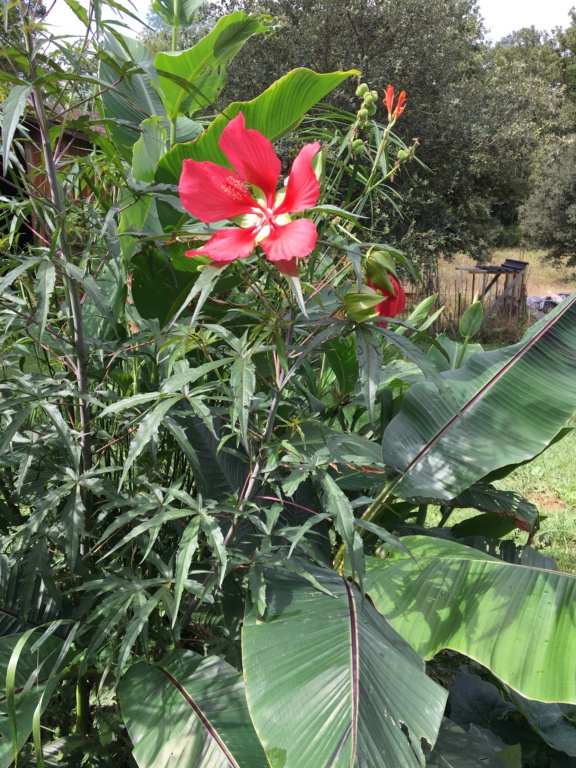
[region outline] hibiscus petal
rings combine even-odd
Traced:
[[[186,251],[185,256],[192,257],[199,255],[206,255],[214,261],[221,263],[229,263],[238,258],[246,258],[253,252],[255,244],[255,237],[259,227],[245,228],[223,229],[218,231],[201,247],[194,250]]]
[[[317,238],[317,231],[313,222],[307,219],[299,219],[282,226],[274,225],[268,236],[260,243],[269,261],[282,261],[305,257],[314,249]]]
[[[275,153],[271,142],[257,130],[246,129],[244,115],[240,112],[225,128],[219,141],[219,146],[241,178],[245,181],[258,187],[266,197],[268,207],[272,208],[281,169],[281,162]]]
[[[317,141],[306,145],[301,149],[292,166],[288,179],[285,197],[275,211],[276,216],[283,213],[298,213],[317,204],[319,196],[319,183],[311,164],[312,157],[320,150],[320,145]]]
[[[385,289],[377,288],[376,290],[385,297],[384,301],[378,304],[375,308],[379,316],[384,317],[393,318],[404,310],[406,305],[406,298],[404,290],[402,286],[393,275],[389,275],[392,284],[396,293],[393,295]],[[368,279],[367,282],[371,287],[375,288]],[[380,323],[384,328],[388,325]]]
[[[240,177],[232,171],[209,161],[196,161],[192,159],[183,160],[183,169],[179,184],[179,192],[182,203],[187,210],[200,220],[207,223],[211,223],[253,212],[257,204],[251,196],[246,186]]]
[[[292,259],[293,260],[278,260],[274,262],[274,264],[278,271],[286,276],[291,277],[298,277],[298,270],[296,260]]]

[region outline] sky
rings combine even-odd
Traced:
[[[478,0],[478,4],[490,37],[493,41],[497,41],[508,34],[523,27],[535,26],[538,30],[551,30],[558,26],[566,28],[569,24],[569,10],[576,5],[576,0]]]
[[[569,9],[576,5],[576,0],[477,0],[491,39],[495,41],[520,28],[534,25],[537,29],[549,31],[558,26],[567,27],[569,23]],[[81,33],[82,29],[74,15],[63,0],[55,0],[55,5],[50,15],[50,20],[54,25],[54,33],[67,34]],[[149,0],[133,0],[136,16],[145,21],[149,6]],[[142,25],[127,18],[127,22],[135,34],[142,30]],[[80,0],[81,4],[87,6],[89,0]],[[121,0],[124,4],[128,5],[129,0]],[[45,0],[47,6],[50,6],[49,0]]]

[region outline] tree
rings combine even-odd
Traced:
[[[520,210],[520,220],[526,236],[533,245],[549,250],[549,256],[554,259],[566,261],[569,266],[576,266],[576,136],[573,135],[564,139],[557,140],[540,153],[532,179],[532,189],[527,201]]]

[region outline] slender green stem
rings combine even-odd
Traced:
[[[469,337],[467,336],[464,340],[459,351],[458,356],[454,365],[454,369],[458,369],[461,365],[469,342]]]
[[[92,451],[90,425],[91,416],[88,395],[87,353],[83,325],[82,308],[78,284],[73,278],[69,276],[64,267],[62,274],[70,311],[69,325],[75,354],[75,372],[78,391],[77,408],[81,430],[80,442],[83,472],[89,471],[92,465]],[[50,198],[57,215],[58,256],[64,265],[73,263],[71,246],[67,239],[65,223],[66,215],[60,183],[58,177],[57,168],[50,138],[50,126],[45,107],[44,97],[40,85],[35,85],[31,94],[36,112],[41,139],[43,156],[50,189]],[[31,24],[23,24],[32,82],[38,81],[38,73],[35,60]],[[84,496],[85,511],[88,518],[91,510],[91,495],[88,491]],[[23,18],[29,13],[25,6],[22,10]]]
[[[418,510],[416,517],[416,524],[423,527],[425,525],[427,516],[428,508],[428,504],[419,505]]]
[[[441,515],[441,519],[437,527],[443,527],[446,523],[451,515],[453,508],[446,506],[441,506],[440,509]]]
[[[90,728],[90,715],[89,692],[89,685],[86,676],[83,675],[78,678],[76,689],[76,729],[79,734],[88,735]]]
[[[374,522],[386,504],[391,493],[400,480],[400,476],[388,482],[375,500],[371,504],[363,515],[361,519],[368,522]],[[338,571],[342,571],[345,551],[344,545],[341,545],[333,561],[334,568]],[[366,531],[362,528],[359,532],[361,536],[366,535]]]
[[[242,502],[249,501],[253,493],[262,468],[263,460],[263,453],[272,438],[277,410],[280,403],[283,388],[290,376],[291,372],[281,371],[280,375],[270,408],[265,427],[258,456],[252,471],[242,495]],[[285,346],[289,347],[292,341],[294,326],[294,311],[292,311],[292,316],[291,321],[286,330]]]

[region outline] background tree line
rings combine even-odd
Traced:
[[[378,225],[392,244],[401,246],[418,263],[464,251],[483,261],[495,246],[518,245],[523,234],[532,245],[551,248],[554,255],[576,259],[576,150],[572,144],[576,129],[576,11],[568,29],[542,33],[533,28],[519,30],[493,45],[488,41],[477,4],[471,0],[229,0],[201,7],[195,26],[180,32],[182,47],[191,44],[225,12],[239,9],[271,15],[281,34],[255,37],[232,63],[225,101],[251,99],[291,68],[305,66],[320,72],[353,67],[362,70],[362,79],[381,91],[389,82],[407,91],[409,108],[396,127],[406,143],[419,139],[418,161],[411,164],[410,173],[396,177],[394,185],[403,198],[399,210],[387,209],[379,212]],[[142,39],[153,51],[169,49],[171,31],[152,15],[153,30]],[[350,82],[331,97],[333,105],[354,112],[360,107]],[[381,105],[375,119],[386,119]]]

